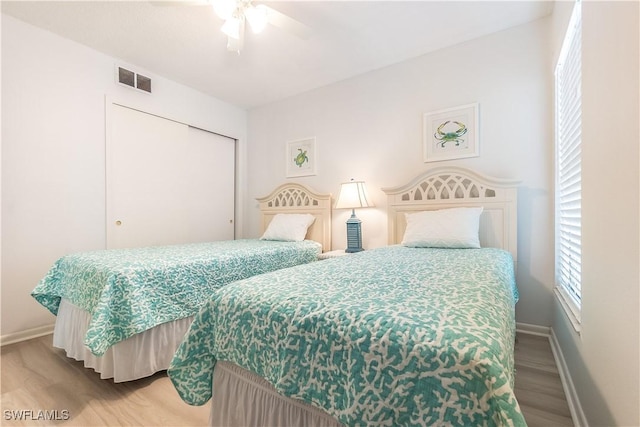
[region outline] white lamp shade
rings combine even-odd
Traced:
[[[336,209],[351,209],[374,206],[373,204],[368,196],[365,184],[363,181],[350,181],[352,182],[342,183],[340,193],[336,205]]]

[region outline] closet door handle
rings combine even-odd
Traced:
[[[118,220],[116,222],[115,220],[115,225],[118,226],[122,225],[122,221]]]

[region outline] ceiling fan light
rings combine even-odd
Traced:
[[[251,6],[244,10],[244,14],[252,29],[254,33],[260,33],[266,26],[268,22],[268,11],[266,5],[258,5],[256,6]]]
[[[215,12],[221,19],[226,20],[232,18],[233,14],[237,7],[236,0],[212,0],[212,5]]]
[[[226,34],[229,38],[240,39],[241,21],[237,18],[233,17],[226,20],[226,21],[221,28],[221,31]]]

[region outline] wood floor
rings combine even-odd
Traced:
[[[165,373],[159,373],[151,377],[131,382],[114,384],[111,380],[101,380],[93,370],[84,368],[82,363],[67,358],[62,350],[51,348],[52,335],[2,347],[0,363],[1,373],[1,406],[0,425],[5,426],[205,426],[208,419],[208,405],[193,408],[180,400]],[[570,414],[547,338],[519,334],[516,346],[516,395],[530,427],[572,426]],[[55,418],[50,421],[42,418]],[[17,420],[20,415],[24,420]]]
[[[515,393],[529,427],[573,426],[571,415],[555,361],[548,338],[532,335],[518,334],[515,350],[515,360],[516,376]]]

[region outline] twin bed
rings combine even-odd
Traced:
[[[200,310],[167,371],[180,396],[189,404],[201,405],[211,400],[211,426],[279,425],[283,426],[322,425],[526,425],[513,391],[514,379],[515,304],[518,298],[514,272],[517,259],[516,188],[513,182],[490,179],[459,168],[435,168],[402,187],[388,189],[389,246],[299,266],[238,281],[223,288]]]
[[[99,358],[84,347],[93,344],[92,325],[104,315],[94,305],[80,306],[72,291],[33,294],[58,316],[55,341],[73,357],[81,358],[88,367],[97,359],[114,366],[140,364],[154,371],[168,368],[168,374],[180,396],[189,404],[201,405],[211,400],[210,426],[407,425],[526,425],[513,392],[514,376],[515,304],[518,298],[514,272],[517,261],[517,198],[515,182],[488,178],[462,168],[434,168],[401,187],[387,189],[390,246],[315,262],[307,262],[272,272],[255,271],[243,278],[208,291],[207,298],[194,298],[197,315],[166,322],[145,331],[128,331],[129,338],[119,342],[120,326],[105,335],[117,344],[101,344],[97,349],[108,349]],[[307,234],[330,250],[330,201],[311,194],[316,220]],[[261,200],[261,208],[282,208],[286,196]],[[103,376],[132,379],[143,371],[119,377],[116,369],[101,367]],[[68,298],[73,305],[70,316],[62,312]],[[164,306],[151,304],[150,313],[167,311]],[[117,360],[120,345],[123,349],[127,363]],[[75,357],[69,349],[81,349],[85,354]],[[178,292],[188,300],[192,289]],[[311,193],[297,185],[294,192]],[[163,358],[162,363],[149,363],[149,359]],[[155,328],[163,328],[163,332],[153,335]]]
[[[251,239],[155,247],[105,250],[72,254],[59,259],[31,293],[35,299],[57,316],[54,330],[53,345],[66,351],[67,355],[100,373],[102,379],[111,378],[116,382],[135,380],[167,369],[174,353],[188,329],[195,314],[215,290],[233,281],[300,264],[316,261],[323,248],[331,248],[331,198],[329,194],[318,194],[300,184],[284,184],[267,196],[259,199],[264,235],[274,240]],[[276,239],[301,240],[305,241],[281,241]],[[300,225],[300,217],[307,221]],[[297,229],[287,228],[292,223]],[[291,236],[292,231],[298,232],[296,236]]]

